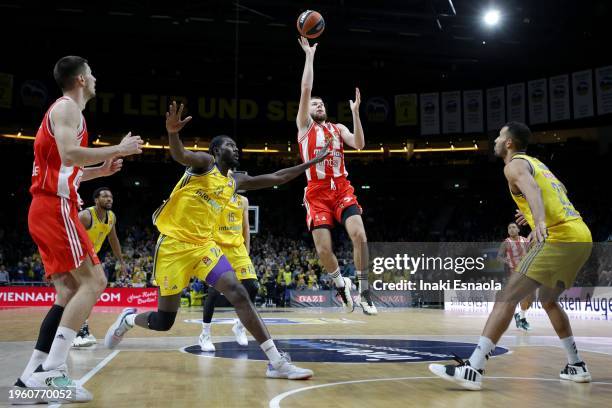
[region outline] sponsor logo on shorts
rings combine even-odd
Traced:
[[[205,266],[210,266],[212,264],[212,260],[207,256],[205,256],[202,258],[202,262],[203,262]]]
[[[468,359],[476,344],[459,342],[419,340],[371,339],[341,338],[343,339],[300,339],[274,340],[278,348],[289,353],[293,362],[323,362],[346,363],[389,363],[443,361],[453,359],[453,353],[464,359]],[[253,341],[249,342],[248,348],[237,348],[234,341],[215,343],[216,351],[212,353],[202,352],[199,345],[186,347],[184,351],[192,354],[237,359],[260,360],[268,360],[257,343]],[[501,347],[497,347],[491,354],[495,356],[507,353],[508,349]]]

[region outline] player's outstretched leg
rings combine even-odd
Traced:
[[[148,312],[137,314],[136,308],[125,308],[108,330],[105,336],[105,346],[111,349],[115,348],[123,339],[125,334],[136,325],[146,329],[158,331],[168,331],[173,326],[180,304],[180,293],[167,296],[159,296],[158,301],[158,310],[154,312]]]
[[[239,283],[230,265],[225,256],[222,256],[218,263],[208,276],[206,280],[225,296],[235,308],[241,322],[257,341],[269,360],[268,368],[266,374],[270,378],[283,378],[292,380],[305,379],[312,377],[313,373],[311,370],[298,367],[291,363],[289,356],[287,354],[279,352],[264,323],[249,298],[249,294],[243,285]]]

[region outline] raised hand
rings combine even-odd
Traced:
[[[304,37],[302,36],[297,40],[304,51],[307,57],[313,58],[316,51],[316,46],[317,48],[318,43],[316,43],[312,46],[310,46],[308,40]]]
[[[166,114],[166,129],[169,134],[174,134],[180,132],[183,128],[193,117],[189,116],[182,120],[181,119],[184,107],[184,103],[181,103],[177,111],[177,105],[176,101],[172,101],[174,102],[169,106],[169,110]]]
[[[132,136],[130,131],[121,141],[119,145],[118,144],[119,150],[119,156],[127,156],[142,153],[142,149],[143,141],[139,135]]]
[[[355,88],[355,100],[349,100],[350,108],[352,112],[359,112],[359,108],[361,101],[360,93],[359,88]]]

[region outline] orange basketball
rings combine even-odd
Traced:
[[[324,30],[325,26],[325,22],[321,14],[316,11],[310,10],[306,10],[298,17],[297,24],[297,29],[301,35],[307,38],[316,38],[321,35]]]

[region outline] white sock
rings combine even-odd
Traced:
[[[212,333],[211,332],[211,323],[202,323],[202,327],[204,332],[208,334]]]
[[[234,325],[235,325],[239,328],[244,328],[241,321],[239,320],[241,319],[236,318],[234,321]]]
[[[339,288],[343,288],[345,285],[343,277],[341,276],[339,266],[335,271],[330,274],[330,275],[332,278],[336,287]]]
[[[133,327],[135,324],[135,319],[137,315],[136,313],[132,313],[134,314],[130,314],[125,317],[125,321],[129,326]]]
[[[526,313],[526,311],[521,309],[519,313],[521,319],[525,319]]]
[[[282,358],[273,341],[273,339],[269,339],[264,342],[260,344],[261,350],[262,349],[268,358],[270,362],[274,367],[278,367],[282,362]]]
[[[494,343],[487,337],[481,336],[479,339],[478,345],[469,358],[469,362],[471,366],[479,370],[484,368],[486,363],[491,353],[496,347]]]
[[[65,363],[74,338],[75,339],[77,332],[67,327],[60,326],[58,328],[51,347],[49,355],[43,364],[43,369],[48,370],[54,369]]]
[[[31,375],[39,365],[43,363],[47,359],[48,354],[41,351],[35,349],[32,354],[30,359],[25,369],[20,377],[21,381],[25,383],[25,382]]]
[[[570,336],[560,340],[567,354],[568,364],[574,364],[578,363],[582,361],[578,354],[577,348],[575,344],[574,337]]]

